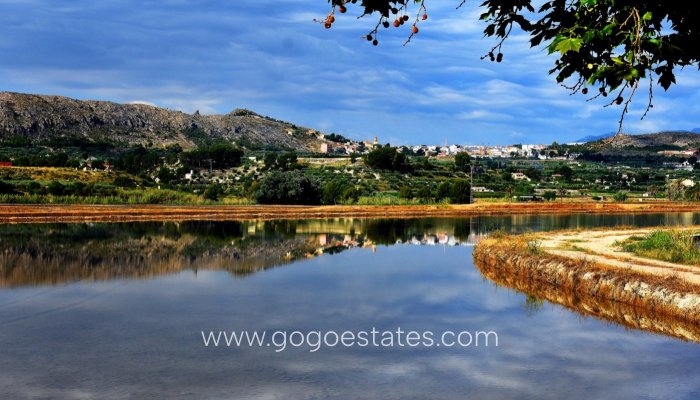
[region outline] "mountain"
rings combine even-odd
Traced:
[[[633,135],[622,135],[609,144],[614,148],[643,148],[647,147],[684,148],[697,148],[700,144],[700,134],[689,132],[660,132],[660,133]]]
[[[604,139],[606,139],[615,135],[615,132],[604,133],[606,134],[596,135],[590,135],[576,140],[573,142],[580,143],[585,143],[592,142]]]
[[[249,147],[269,147],[281,149],[308,150],[317,150],[322,142],[318,132],[259,115],[251,111],[238,109],[224,115],[210,115],[190,114],[143,104],[121,104],[103,101],[86,101],[57,96],[40,95],[0,92],[0,139],[19,136],[35,141],[69,138],[91,141],[107,141],[129,145],[143,145],[150,144],[166,146],[177,143],[184,148],[191,148],[202,142],[217,139]]]

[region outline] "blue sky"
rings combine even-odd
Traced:
[[[515,35],[505,44],[505,60],[500,64],[479,60],[494,42],[483,37],[477,1],[470,1],[462,10],[454,11],[457,1],[427,1],[430,18],[421,25],[421,33],[407,46],[402,46],[410,28],[381,30],[380,46],[374,47],[362,38],[377,21],[373,18],[357,21],[354,6],[328,30],[312,21],[328,12],[326,0],[169,0],[147,1],[125,0],[0,0],[0,90],[63,95],[76,98],[148,103],[189,112],[226,113],[235,108],[248,108],[265,115],[361,140],[378,135],[381,141],[396,144],[440,143],[479,144],[542,143],[570,141],[586,135],[615,131],[620,108],[603,108],[603,102],[586,102],[583,96],[571,96],[546,72],[555,62],[542,48],[530,49],[524,36]],[[640,96],[624,128],[634,133],[700,128],[700,74],[690,70],[679,73],[678,85],[665,93],[659,87],[653,112],[643,121],[638,120],[645,97]]]

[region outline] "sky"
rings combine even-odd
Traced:
[[[427,1],[429,19],[420,25],[421,31],[407,46],[402,46],[411,27],[381,29],[377,48],[363,38],[378,20],[374,17],[356,20],[360,8],[352,7],[328,31],[312,20],[323,17],[330,10],[326,0],[141,0],[0,0],[0,91],[60,95],[83,99],[146,103],[191,113],[216,114],[243,108],[300,125],[363,140],[378,136],[381,143],[404,144],[497,144],[569,142],[584,136],[616,131],[621,108],[604,108],[602,101],[587,102],[583,95],[570,96],[547,72],[556,61],[543,47],[531,49],[524,34],[514,34],[505,44],[502,64],[479,59],[496,42],[483,36],[477,0],[470,1],[461,10],[454,10],[458,0]],[[678,84],[665,93],[660,87],[655,92],[655,107],[648,117],[640,121],[646,93],[639,96],[623,128],[626,133],[700,129],[700,75],[695,69],[678,73]]]

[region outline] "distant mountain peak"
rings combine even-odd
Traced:
[[[589,135],[579,139],[575,140],[576,143],[583,143],[592,142],[600,140],[609,138],[615,135],[615,132],[604,133],[606,134],[596,135]]]

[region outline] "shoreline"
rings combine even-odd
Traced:
[[[600,301],[624,304],[631,312],[606,312],[608,319],[613,318],[612,314],[625,315],[639,315],[654,319],[667,317],[696,324],[700,322],[700,284],[698,280],[689,278],[700,271],[700,267],[659,262],[650,259],[609,257],[605,252],[592,251],[600,238],[604,238],[612,232],[618,235],[640,233],[639,229],[600,231],[564,231],[540,234],[513,235],[500,235],[482,240],[477,244],[473,254],[475,264],[485,277],[491,277],[495,283],[534,294],[569,308],[583,299],[590,298]],[[564,251],[545,246],[559,236],[566,237],[578,246],[584,247],[585,251]],[[692,340],[700,341],[700,330],[692,334]],[[650,270],[651,263],[666,270]],[[584,235],[589,235],[589,242],[579,242]],[[587,314],[601,314],[598,309]],[[670,329],[665,329],[656,329],[668,334]],[[643,321],[631,325],[643,326]],[[673,336],[682,336],[677,330]],[[593,305],[597,301],[587,301]]]
[[[672,202],[628,203],[567,202],[558,203],[478,203],[466,205],[403,205],[371,206],[357,205],[341,206],[233,205],[106,205],[0,204],[0,224],[27,223],[91,222],[127,222],[150,221],[207,220],[217,221],[246,220],[304,219],[344,218],[410,218],[433,217],[463,217],[497,215],[548,214],[640,214],[677,212],[700,212],[700,203]]]

